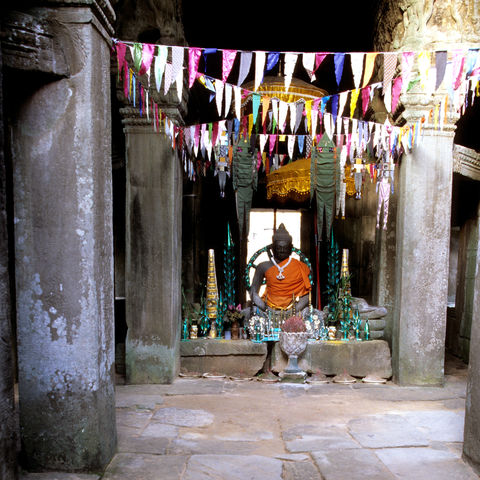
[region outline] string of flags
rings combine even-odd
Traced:
[[[363,155],[367,149],[379,146],[382,152],[388,151],[391,160],[403,150],[410,151],[418,142],[423,128],[429,125],[436,129],[443,129],[448,113],[455,112],[461,115],[480,93],[480,52],[478,48],[435,51],[403,52],[276,52],[231,50],[135,43],[113,39],[118,69],[118,81],[123,83],[124,96],[152,123],[155,131],[160,131],[162,127],[171,140],[173,148],[179,148],[183,155],[185,169],[192,180],[200,172],[194,168],[194,159],[201,157],[211,163],[217,146],[227,138],[236,142],[240,137],[259,140],[257,169],[262,165],[267,172],[280,142],[286,142],[287,152],[283,157],[309,156],[312,146],[317,144],[324,133],[340,148],[346,147],[350,158]],[[345,64],[349,59],[354,88],[310,100],[302,100],[289,103],[265,94],[258,90],[268,72],[283,59],[285,90],[289,91],[296,66],[301,65],[312,82],[316,80],[316,73],[328,56],[333,57],[334,74],[338,88],[345,71]],[[189,89],[198,81],[207,90],[210,102],[215,102],[220,120],[212,122],[187,126],[178,126],[161,111],[152,94],[167,95],[174,86],[180,103],[182,98],[185,79]],[[379,123],[363,120],[374,95],[381,95],[388,113],[395,113],[401,95],[416,86],[423,94],[434,95],[443,86],[441,100],[412,125],[396,126],[389,122]],[[209,59],[216,53],[221,54],[222,65],[220,78],[215,78],[208,74]],[[254,75],[253,90],[248,90],[241,86],[252,71]],[[238,65],[238,76],[234,80],[232,72],[236,61]],[[245,104],[251,101],[251,112],[245,114]],[[382,81],[371,83],[375,76],[382,77]],[[200,170],[205,173],[207,166],[204,161]],[[198,71],[203,58],[203,71]]]

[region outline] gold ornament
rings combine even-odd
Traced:
[[[215,263],[214,250],[209,248],[208,255],[207,285],[206,292],[206,309],[208,318],[212,321],[216,320],[217,311],[218,295],[217,281],[216,274]]]

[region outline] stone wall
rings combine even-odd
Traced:
[[[0,479],[5,480],[13,480],[16,476],[16,441],[17,433],[16,414],[14,406],[14,377],[13,340],[11,324],[11,312],[9,266],[9,255],[7,225],[7,171],[5,163],[3,109],[0,109],[0,244],[0,460]],[[2,52],[0,48],[0,105],[3,105],[3,95]]]

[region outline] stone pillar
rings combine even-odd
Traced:
[[[63,77],[30,77],[28,72],[17,75],[31,90],[18,89],[11,126],[14,203],[15,267],[17,302],[20,421],[24,459],[29,470],[60,470],[73,471],[100,470],[108,463],[115,451],[116,439],[114,391],[114,350],[111,155],[110,88],[110,26],[113,16],[109,2],[94,3],[80,0],[74,4],[61,3],[32,10],[29,18],[52,28],[46,40],[62,46],[68,70]],[[43,83],[34,88],[34,79],[43,78]]]
[[[180,162],[172,148],[170,140],[164,133],[155,133],[151,125],[135,119],[136,110],[130,107],[123,109],[124,115],[132,115],[126,121],[126,277],[126,319],[128,328],[126,342],[126,383],[171,383],[178,374],[180,356],[179,352],[181,316],[181,266],[182,258],[181,235],[182,209],[182,174]]]
[[[479,266],[480,256],[480,244],[477,240],[476,251],[477,267],[474,274],[474,278],[472,310],[472,320],[470,350],[466,399],[465,423],[464,434],[463,456],[480,475],[480,366],[480,270]],[[477,239],[480,238],[480,208],[476,220]]]
[[[395,300],[392,351],[392,363],[394,380],[403,385],[434,385],[443,383],[446,317],[448,286],[452,168],[453,163],[452,148],[453,131],[426,131],[419,145],[403,157],[399,170],[399,187],[398,196]]]
[[[4,480],[13,480],[16,476],[16,421],[14,403],[14,369],[11,320],[11,303],[9,269],[9,255],[7,225],[7,219],[6,170],[5,166],[3,109],[0,109],[0,233],[0,369],[0,460],[0,478]],[[0,105],[3,105],[2,51],[0,47]]]

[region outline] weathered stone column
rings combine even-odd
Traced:
[[[392,350],[392,363],[394,379],[401,384],[426,385],[443,383],[446,317],[448,286],[452,168],[453,163],[452,150],[453,131],[440,132],[427,130],[418,146],[403,157],[399,170],[399,186],[398,197],[395,299]]]
[[[7,229],[7,202],[6,187],[7,183],[4,148],[4,133],[3,109],[0,109],[0,155],[0,460],[0,478],[6,480],[13,480],[16,476],[16,446],[17,428],[15,419],[14,396],[14,379],[13,342],[11,322],[11,307],[8,236]],[[3,105],[3,97],[2,52],[0,47],[0,105]]]
[[[114,16],[108,2],[93,3],[80,0],[74,4],[57,2],[27,12],[29,22],[38,21],[38,31],[51,28],[37,43],[52,42],[63,49],[62,56],[68,67],[61,76],[29,77],[29,71],[17,78],[29,78],[24,84],[33,88],[25,95],[25,89],[18,89],[11,127],[15,226],[15,265],[17,305],[20,418],[23,453],[29,470],[101,470],[112,457],[116,446],[114,391],[113,286],[110,90],[110,24]],[[35,88],[32,78],[43,78],[44,82]]]
[[[171,383],[178,374],[180,356],[181,292],[181,267],[182,257],[181,236],[182,214],[182,172],[180,162],[172,148],[170,139],[163,133],[155,133],[152,126],[145,121],[136,118],[137,110],[130,107],[123,109],[123,114],[128,117],[125,121],[126,148],[126,319],[128,328],[126,342],[126,383]]]
[[[445,120],[445,130],[424,129],[422,142],[411,153],[403,156],[399,172],[399,193],[396,236],[395,289],[392,337],[392,362],[394,377],[400,384],[442,384],[443,372],[448,281],[453,154],[453,125],[457,119],[450,115]],[[446,2],[426,2],[422,0],[413,0],[400,5],[394,0],[383,0],[378,7],[374,49],[379,51],[453,50],[478,45],[478,30],[476,26],[478,15],[478,4],[472,0]],[[446,94],[445,85],[435,94],[424,91],[417,85],[408,93],[401,96],[401,104],[406,108],[402,115],[408,122],[413,123],[423,116]]]
[[[475,469],[480,475],[480,241],[480,204],[475,223],[476,237],[477,241],[475,251],[476,261],[476,267],[472,272],[473,276],[472,280],[473,284],[471,295],[472,321],[470,337],[470,349],[466,403],[463,456]],[[472,262],[475,261],[472,257]]]

